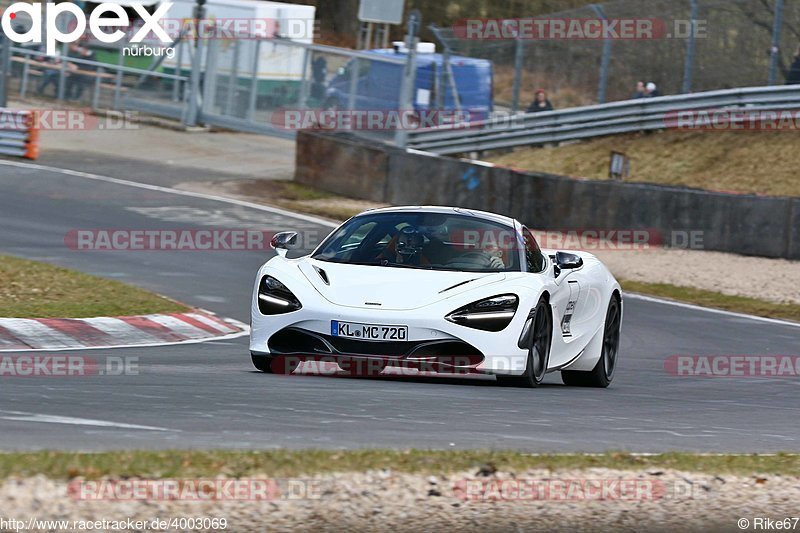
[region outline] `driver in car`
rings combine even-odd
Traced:
[[[429,239],[427,243],[423,231],[412,226],[406,226],[399,231],[388,244],[385,250],[380,254],[379,259],[386,260],[391,260],[396,263],[414,266],[440,264],[456,266],[462,264],[466,267],[476,267],[503,270],[506,266],[502,258],[502,250],[497,246],[488,246],[483,250],[474,251],[461,255],[452,255],[452,249],[437,239]]]
[[[395,262],[399,264],[405,264],[417,266],[431,264],[430,260],[423,252],[425,241],[424,235],[417,229],[411,226],[406,226],[399,231],[396,237],[396,245],[395,243],[396,253]]]

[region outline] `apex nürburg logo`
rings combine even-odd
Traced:
[[[87,25],[86,15],[80,7],[72,2],[48,3],[43,8],[41,3],[16,2],[4,10],[1,21],[4,34],[11,40],[17,43],[42,43],[42,19],[44,15],[46,30],[46,55],[55,56],[56,43],[70,43],[79,39],[85,32]],[[104,43],[116,43],[126,35],[122,30],[112,28],[128,27],[130,23],[129,17],[121,5],[113,3],[101,3],[90,13],[88,23],[91,34],[98,40]],[[142,26],[132,38],[131,43],[140,43],[151,31],[162,43],[173,43],[172,39],[158,21],[168,12],[172,4],[164,1],[151,15],[140,3],[131,5],[143,22]],[[30,29],[21,33],[14,28],[12,22],[21,13],[27,14],[32,22]],[[56,20],[62,15],[74,18],[74,24],[69,25],[70,30],[65,33],[56,25]]]

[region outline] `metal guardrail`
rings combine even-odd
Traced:
[[[36,113],[32,111],[0,108],[0,154],[35,159],[39,156],[39,136]]]
[[[91,105],[93,110],[98,110],[101,90],[104,85],[113,86],[113,108],[118,109],[122,108],[123,93],[129,89],[123,85],[123,76],[146,76],[178,83],[186,83],[189,78],[185,76],[154,71],[120,65],[114,65],[102,62],[83,59],[78,57],[66,57],[66,60],[56,64],[44,64],[36,60],[43,57],[42,51],[19,47],[10,47],[15,60],[22,60],[19,91],[19,98],[25,99],[31,83],[31,70],[45,71],[49,70],[58,74],[56,85],[56,99],[61,100],[65,99],[66,94],[67,78],[71,73],[67,68],[67,64],[71,63],[81,68],[89,69],[83,76],[92,78]],[[178,104],[183,107],[184,103],[179,100]]]
[[[669,121],[679,112],[719,109],[784,110],[800,109],[800,86],[767,86],[715,91],[694,94],[641,99],[547,112],[522,114],[501,118],[491,118],[483,121],[410,131],[406,147],[444,155],[553,143],[626,133],[670,128]]]

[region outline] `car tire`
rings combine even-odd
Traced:
[[[565,385],[586,387],[605,388],[609,386],[614,376],[618,359],[621,318],[621,302],[615,293],[611,299],[607,310],[603,336],[602,354],[592,371],[562,371],[562,380]]]
[[[548,303],[544,297],[539,300],[533,315],[533,329],[529,343],[528,356],[525,372],[520,376],[506,376],[498,375],[497,380],[501,385],[528,388],[538,387],[542,382],[547,372],[552,341],[552,318]]]

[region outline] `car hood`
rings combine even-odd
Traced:
[[[379,310],[408,310],[420,308],[487,285],[500,282],[506,279],[506,273],[483,273],[444,271],[391,267],[351,265],[319,261],[309,258],[299,262],[298,267],[306,278],[323,297],[332,303],[341,306]],[[323,271],[330,284],[325,283],[317,268]]]

